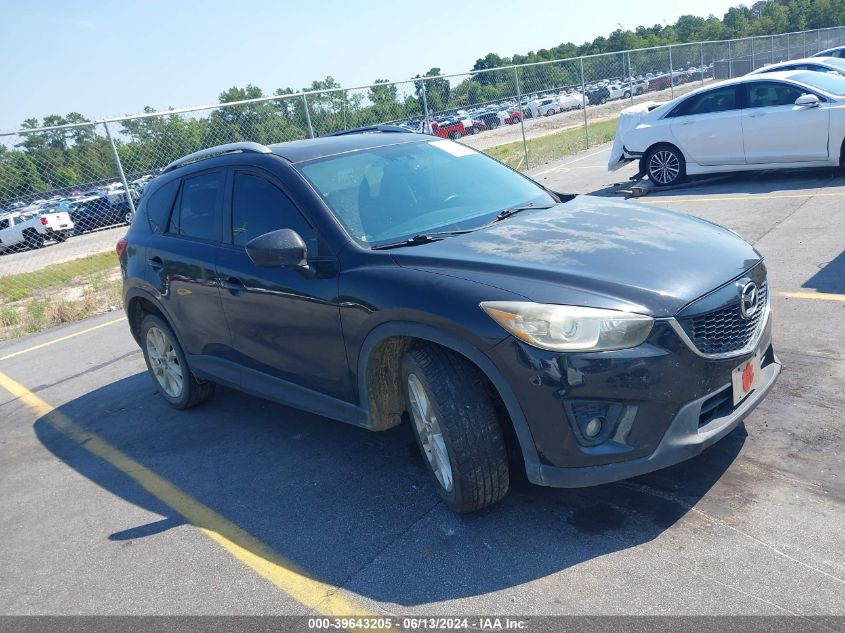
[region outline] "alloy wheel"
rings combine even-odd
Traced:
[[[433,409],[430,396],[420,380],[414,374],[410,374],[407,381],[412,418],[425,456],[429,463],[439,484],[448,492],[452,490],[454,484],[453,473],[447,450],[440,425]]]
[[[657,183],[664,184],[669,184],[678,178],[680,171],[680,161],[677,155],[673,152],[669,150],[659,150],[652,155],[650,159],[648,168],[649,174]]]
[[[173,346],[167,335],[160,329],[153,326],[147,331],[146,340],[146,348],[152,372],[161,387],[167,395],[173,398],[178,398],[182,395],[183,383],[183,377],[182,368]]]

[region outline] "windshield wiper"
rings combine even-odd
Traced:
[[[556,204],[538,205],[534,203],[530,203],[528,204],[515,206],[504,209],[498,213],[496,217],[492,222],[494,223],[503,220],[523,211],[534,209],[540,210],[541,209],[547,209],[552,208]]]
[[[419,234],[407,239],[395,242],[381,244],[371,247],[371,250],[382,250],[410,246],[414,246],[422,244],[429,243],[441,240],[447,237],[468,233],[477,229],[465,229]]]

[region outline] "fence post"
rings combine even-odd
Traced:
[[[423,103],[423,110],[424,120],[423,131],[430,135],[432,134],[431,119],[427,101],[427,91],[425,79],[421,79],[421,95]]]
[[[806,31],[805,30],[803,33],[802,31],[802,41],[803,53],[802,57],[807,57],[806,35]]]
[[[700,45],[700,67],[701,85],[704,86],[704,62],[703,45],[703,41]]]
[[[633,106],[634,103],[634,95],[633,80],[631,60],[631,53],[629,50],[627,53],[628,65],[629,87],[630,97],[630,101]],[[623,59],[623,68],[624,66],[624,57]]]
[[[732,52],[732,42],[730,39],[728,42],[728,49],[729,75],[729,79],[733,78]]]
[[[585,84],[584,63],[583,57],[580,57],[580,64],[581,87],[582,101],[582,109],[584,120],[585,142],[585,149],[589,149],[590,145],[587,111],[587,101]]]
[[[668,47],[669,64],[670,86],[670,90],[671,98],[674,99],[674,76],[672,56],[672,47],[670,44]]]
[[[774,35],[770,35],[770,63],[774,63],[775,62],[774,57]]]
[[[791,39],[789,34],[787,34],[787,54],[786,58],[787,60],[791,60],[791,47],[790,43]]]
[[[314,132],[310,116],[308,103],[306,95],[302,93],[302,98],[304,110],[306,121],[308,127],[309,137],[313,139],[314,137]]]
[[[133,219],[135,215],[135,208],[130,189],[114,142],[109,129],[107,122],[103,121],[103,126],[105,130],[107,138],[111,148],[119,176],[123,184],[125,190],[125,194]]]
[[[520,115],[520,126],[523,144],[525,166],[527,171],[529,164],[527,147],[527,143],[525,135],[524,122],[524,114],[522,106],[522,99],[518,75],[518,68],[514,67],[515,86],[517,95],[517,99]]]
[[[756,69],[755,54],[755,48],[754,44],[755,38],[751,36],[751,69],[752,71]]]

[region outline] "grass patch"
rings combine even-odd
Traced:
[[[13,338],[62,324],[77,321],[109,310],[122,303],[122,281],[119,274],[119,265],[114,253],[106,252],[53,265],[37,271],[0,277],[0,340]]]
[[[38,296],[40,293],[53,289],[65,287],[74,281],[108,273],[117,270],[119,265],[115,253],[111,251],[101,253],[49,266],[36,271],[9,275],[0,277],[0,301],[8,303]]]
[[[586,149],[584,130],[583,126],[579,126],[562,130],[558,132],[527,140],[528,155],[529,161],[532,166],[579,152]],[[523,145],[522,140],[492,147],[482,151],[514,168],[525,169]],[[618,118],[588,124],[590,144],[595,145],[606,143],[612,141],[615,135]]]

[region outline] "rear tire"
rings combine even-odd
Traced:
[[[24,233],[24,240],[27,247],[33,249],[41,249],[44,245],[44,240],[43,236],[34,230],[30,229]]]
[[[644,160],[644,170],[653,184],[658,187],[671,186],[681,181],[686,175],[686,168],[684,156],[677,148],[669,144],[658,144],[648,152]]]
[[[191,371],[176,337],[169,325],[161,318],[156,315],[148,314],[141,323],[139,339],[150,376],[164,399],[173,407],[179,409],[186,409],[199,405],[212,397],[215,391],[216,383],[198,380]]]
[[[506,494],[509,484],[508,458],[504,436],[482,375],[477,368],[461,356],[442,347],[431,345],[418,345],[405,354],[402,365],[403,388],[408,412],[416,440],[427,469],[438,493],[447,506],[459,513],[472,512],[493,504]]]

